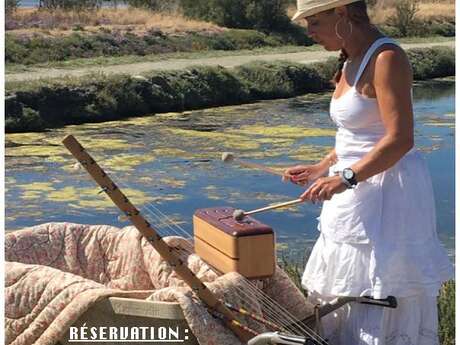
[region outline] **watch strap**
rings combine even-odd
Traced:
[[[344,177],[343,172],[340,172],[339,175],[340,176],[342,181],[346,186],[349,189],[353,188],[353,185]]]

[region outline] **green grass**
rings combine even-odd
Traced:
[[[130,55],[115,57],[106,57],[84,58],[44,63],[40,63],[31,65],[15,64],[10,64],[6,65],[6,74],[16,73],[30,71],[37,69],[48,68],[71,69],[95,66],[106,66],[147,62],[155,62],[173,59],[188,59],[192,60],[197,59],[219,57],[245,55],[279,54],[290,53],[316,51],[322,50],[322,47],[315,45],[306,47],[300,46],[287,45],[278,47],[267,47],[251,49],[246,49],[230,51],[220,50],[208,50],[196,52],[183,52],[160,54],[154,54],[142,56],[134,55]]]
[[[453,37],[433,36],[431,37],[412,37],[398,38],[397,41],[404,44],[405,42],[406,44],[413,43],[441,43],[445,42],[454,41]]]
[[[192,60],[196,59],[231,56],[246,55],[281,54],[316,51],[322,51],[324,48],[316,44],[311,46],[303,46],[289,45],[274,47],[264,47],[252,49],[230,50],[206,50],[194,52],[181,52],[158,54],[151,54],[143,56],[136,55],[114,56],[105,56],[90,58],[84,58],[72,59],[64,61],[52,61],[44,63],[28,64],[6,64],[4,73],[9,74],[33,71],[37,69],[56,68],[65,70],[96,66],[108,66],[139,63],[146,62],[155,62],[173,59],[188,59]],[[420,37],[404,38],[397,40],[401,43],[440,43],[452,41],[452,38],[436,36],[438,37]]]
[[[288,45],[294,45],[305,46],[314,43],[304,34],[291,37],[281,33],[265,33],[252,30],[239,30],[233,29],[218,33],[184,33],[179,35],[167,34],[160,31],[150,30],[142,34],[104,30],[92,33],[80,32],[73,32],[69,35],[51,36],[37,33],[31,36],[24,36],[10,32],[5,35],[5,64],[20,64],[29,65],[85,58],[110,57],[132,55],[142,56],[158,54],[215,50],[233,51],[237,50]]]
[[[442,288],[439,295],[438,299],[439,321],[439,333],[441,341],[441,345],[455,345],[455,281],[452,280],[446,283]]]

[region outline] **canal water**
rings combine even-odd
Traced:
[[[288,183],[282,183],[279,177],[264,172],[242,168],[235,164],[226,164],[221,161],[222,152],[231,151],[240,159],[263,164],[278,169],[297,164],[314,163],[333,147],[335,128],[328,115],[328,102],[331,96],[327,93],[250,104],[176,113],[170,113],[105,123],[76,125],[40,133],[6,134],[6,232],[46,222],[71,222],[91,224],[109,224],[121,227],[128,225],[110,200],[102,193],[61,144],[61,139],[72,133],[87,149],[157,228],[165,234],[170,234],[166,223],[156,215],[167,215],[168,222],[190,234],[193,230],[192,219],[193,213],[200,208],[224,206],[250,210],[297,198],[302,192],[302,188]],[[454,81],[420,83],[414,87],[414,106],[416,122],[416,144],[428,163],[432,175],[436,201],[438,234],[453,260],[454,254],[454,110]],[[255,218],[269,225],[276,231],[279,254],[301,260],[308,252],[318,235],[316,222],[321,206],[304,203],[294,207],[258,214]]]

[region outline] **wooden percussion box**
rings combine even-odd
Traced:
[[[263,278],[273,275],[275,268],[275,241],[273,229],[249,216],[238,222],[233,217],[234,209],[229,207],[214,208],[198,209],[193,216],[195,251],[203,260],[223,273],[235,271],[248,278]]]

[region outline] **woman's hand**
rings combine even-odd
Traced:
[[[290,180],[292,182],[299,185],[305,185],[315,180],[324,175],[327,170],[327,165],[326,167],[322,164],[317,164],[313,165],[299,165],[289,168],[284,171],[283,180],[284,181]]]
[[[340,176],[336,175],[336,176],[323,177],[316,180],[300,197],[303,200],[308,200],[312,202],[330,200],[334,194],[341,193],[347,189]]]

